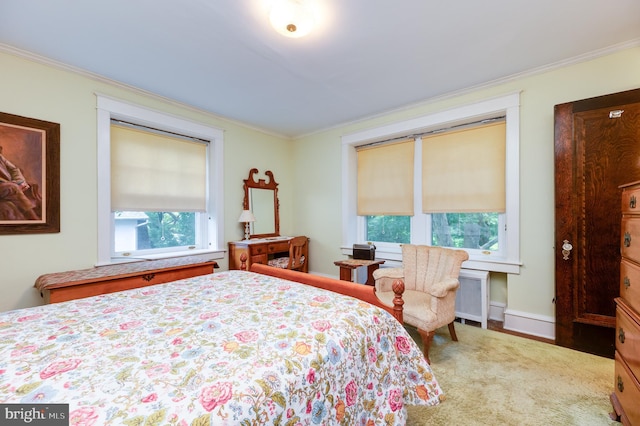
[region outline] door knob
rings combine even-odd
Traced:
[[[568,240],[564,240],[563,243],[562,248],[563,260],[568,260],[569,258],[570,253],[573,248],[573,247],[569,242]]]

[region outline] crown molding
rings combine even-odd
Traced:
[[[118,88],[122,89],[174,106],[181,108],[240,126],[275,137],[287,140],[292,140],[289,136],[264,129],[248,123],[228,118],[189,104],[185,103],[130,85],[120,82],[86,70],[43,56],[11,46],[6,44],[0,43],[0,52],[5,53],[40,64],[68,72]]]
[[[420,107],[436,102],[468,94],[480,90],[490,88],[516,80],[540,74],[568,66],[588,61],[624,50],[640,46],[640,37],[631,40],[552,63],[462,89],[446,93],[398,108],[346,122],[341,123],[304,134],[290,136],[261,128],[251,124],[215,114],[209,111],[126,84],[102,76],[55,60],[4,44],[0,42],[0,52],[6,53],[59,69],[74,73],[81,76],[120,88],[182,108],[214,118],[228,122],[266,134],[287,140],[296,140],[324,132],[354,125],[378,118]]]
[[[462,89],[445,93],[414,103],[359,119],[341,123],[334,126],[297,136],[296,139],[305,137],[330,130],[334,130],[366,122],[375,119],[421,107],[437,102],[450,99],[468,94],[480,90],[491,88],[517,80],[541,74],[572,65],[592,60],[618,52],[640,46],[640,38],[624,42],[552,63],[539,67],[534,68],[518,73]]]

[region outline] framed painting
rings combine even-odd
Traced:
[[[60,231],[60,124],[0,112],[0,235],[15,234],[56,233]]]

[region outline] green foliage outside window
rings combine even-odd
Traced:
[[[172,247],[195,245],[195,213],[191,212],[145,212],[148,218],[148,220],[138,226],[138,249],[150,249]]]
[[[410,243],[410,216],[366,216],[367,226],[367,241],[397,243],[406,244]]]
[[[498,213],[439,213],[437,214],[432,214],[432,245],[436,246],[462,248],[488,250],[494,251],[498,249]]]
[[[432,224],[432,245],[437,246],[498,251],[498,213],[439,213],[431,214]],[[366,216],[367,241],[406,244],[410,243],[411,230],[410,221],[412,216],[382,216]]]

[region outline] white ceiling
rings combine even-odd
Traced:
[[[619,48],[640,45],[640,0],[316,0],[319,13],[317,28],[305,38],[293,39],[281,36],[268,25],[268,0],[0,0],[0,47],[9,51],[24,51],[123,83],[277,134],[294,137],[412,105],[434,98],[564,63],[589,58]]]

